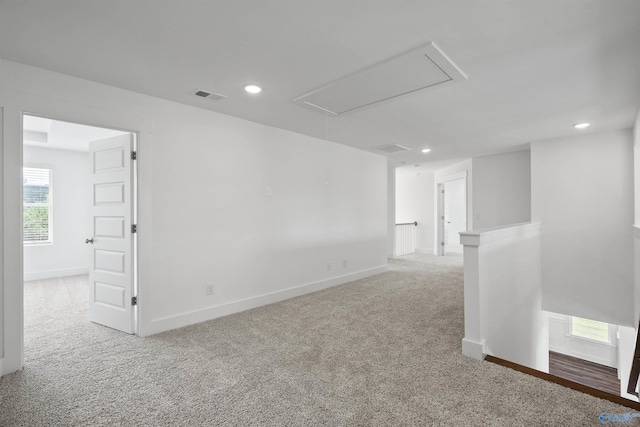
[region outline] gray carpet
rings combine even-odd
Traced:
[[[632,410],[486,362],[467,359],[460,353],[463,329],[462,257],[415,255],[390,260],[390,272],[257,309],[142,339],[127,335],[87,322],[87,277],[25,283],[26,317],[25,369],[0,380],[0,426],[87,425],[174,425],[239,426],[258,425],[291,426],[350,426],[447,425],[464,426],[599,425],[598,416],[603,410],[614,414],[633,413]]]

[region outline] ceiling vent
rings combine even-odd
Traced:
[[[223,99],[227,97],[224,95],[218,94],[213,92],[200,89],[195,90],[197,91],[192,92],[193,95],[210,100],[214,101],[218,101]]]
[[[426,44],[381,62],[342,78],[292,100],[292,102],[324,112],[339,115],[414,92],[433,87],[463,81],[468,78],[434,43],[430,42]]]
[[[390,145],[386,145],[375,147],[377,149],[386,153],[392,154],[397,152],[406,151],[410,150],[410,148],[397,144],[392,144]]]

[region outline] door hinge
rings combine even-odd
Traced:
[[[138,225],[135,224],[131,225],[131,233],[137,233],[137,226]]]
[[[441,216],[441,219],[443,220],[446,218],[443,216]]]
[[[131,160],[137,160],[137,153],[136,151],[132,151],[131,154]]]
[[[444,242],[441,242],[441,246],[444,246]]]
[[[131,304],[132,306],[136,306],[137,304],[137,297],[135,296],[134,295],[131,299]]]

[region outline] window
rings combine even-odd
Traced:
[[[610,343],[611,341],[609,324],[603,322],[592,320],[576,317],[571,317],[571,327],[570,334],[579,337],[601,342],[606,343]]]
[[[23,170],[23,240],[24,244],[33,244],[52,243],[52,170],[40,168],[25,168]]]

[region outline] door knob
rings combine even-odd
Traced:
[[[87,244],[91,243],[92,244],[94,243],[94,239],[92,238],[90,239],[86,239],[85,242]]]

